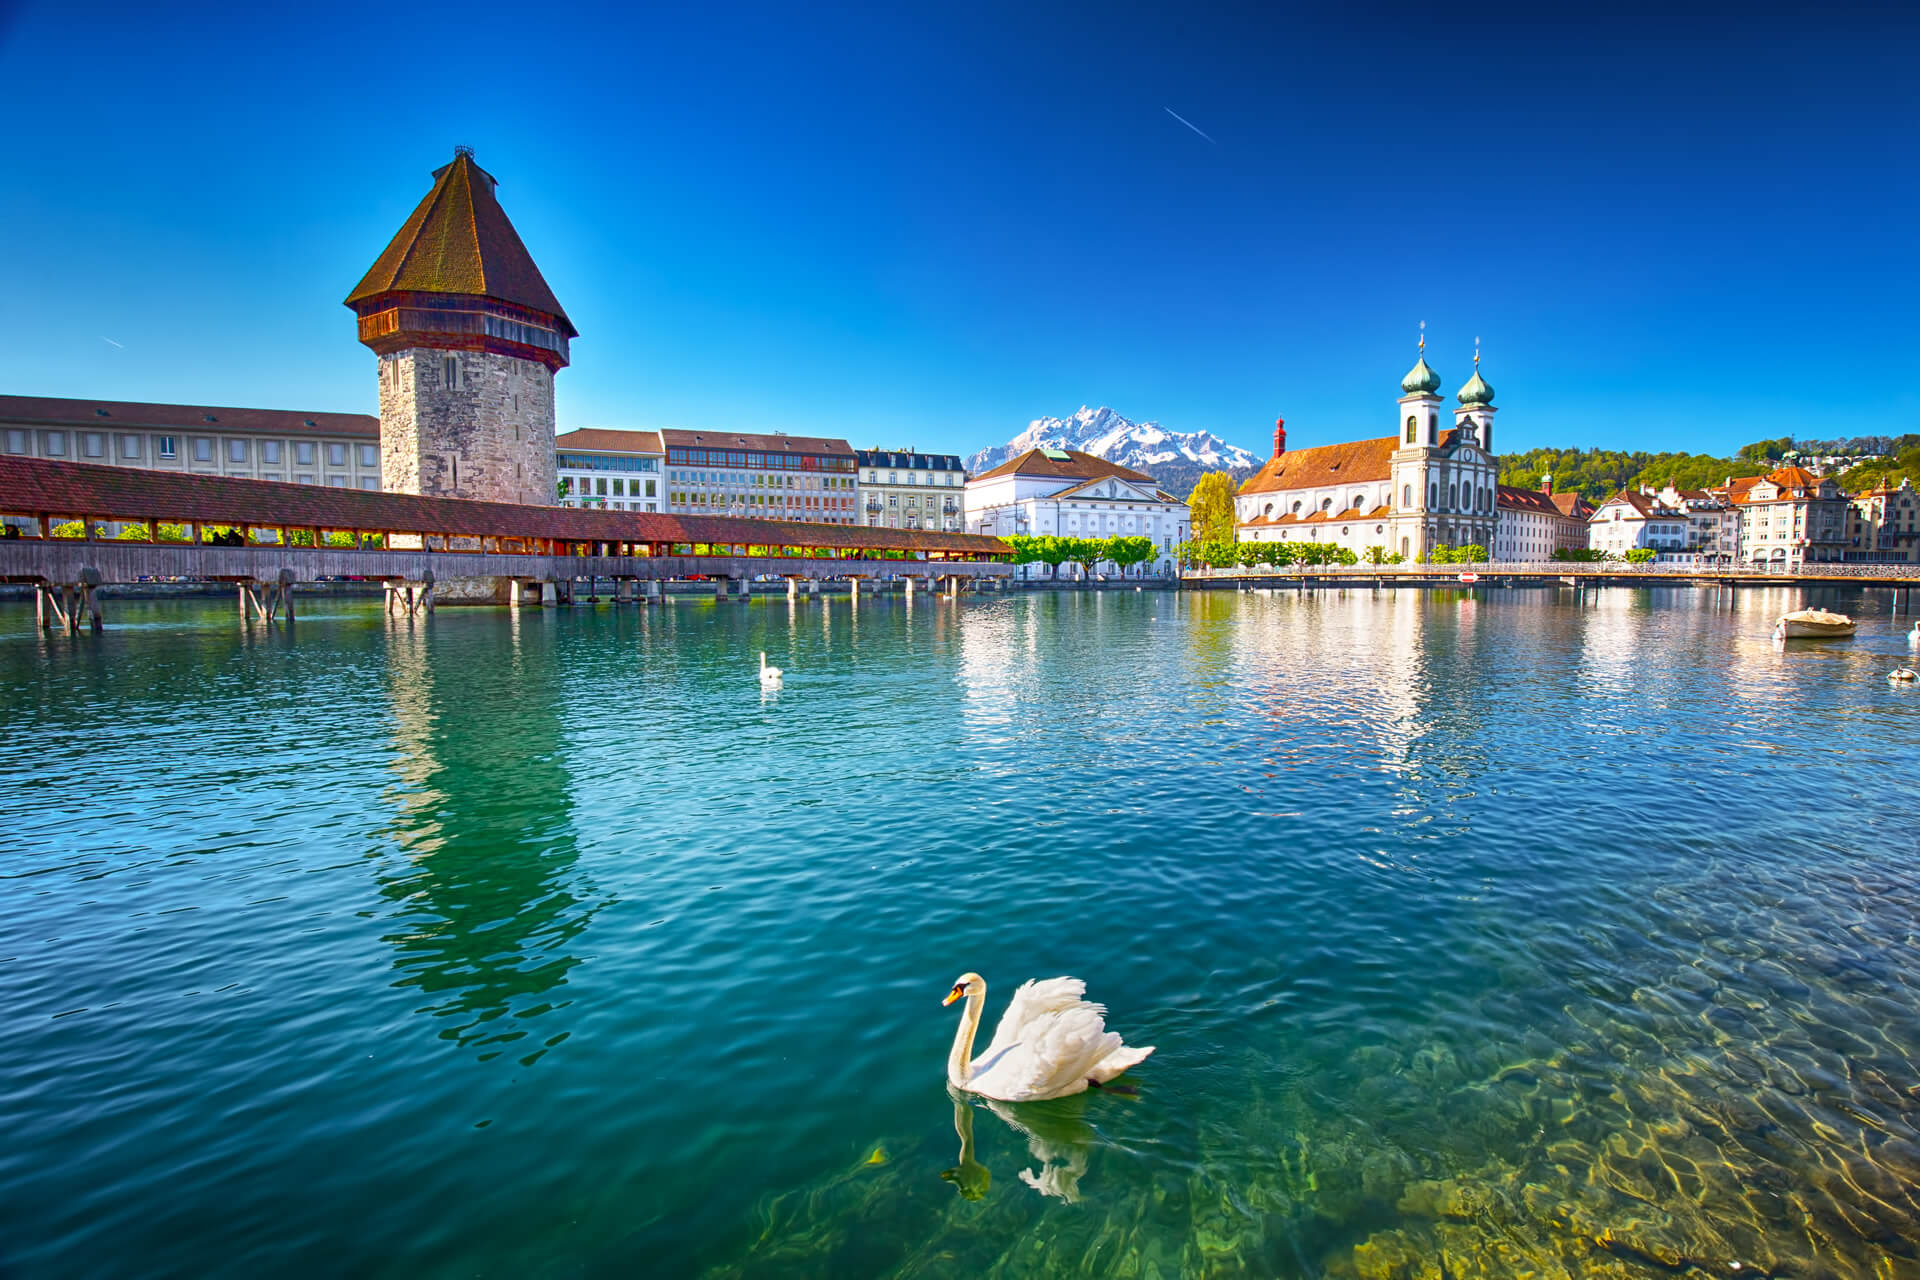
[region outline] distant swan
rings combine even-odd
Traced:
[[[1027,982],[1016,990],[989,1046],[979,1058],[969,1060],[985,997],[986,983],[979,974],[968,972],[957,980],[943,1004],[964,998],[968,1000],[949,1056],[948,1080],[956,1088],[1003,1101],[1029,1101],[1069,1096],[1083,1091],[1091,1084],[1105,1084],[1154,1053],[1154,1047],[1129,1048],[1118,1034],[1104,1029],[1104,1006],[1084,1001],[1085,982],[1069,977]]]
[[[1914,668],[1902,666],[1889,671],[1888,681],[1900,683],[1914,682],[1920,679],[1920,672],[1916,672]]]
[[[766,655],[763,650],[759,655],[759,679],[763,688],[778,688],[782,685],[783,673],[781,668],[768,666],[766,659]]]

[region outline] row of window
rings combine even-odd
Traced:
[[[849,472],[858,471],[855,458],[804,454],[764,453],[673,446],[667,449],[668,464],[704,465],[732,467],[749,467],[774,470]]]
[[[672,471],[668,473],[669,483],[712,485],[729,485],[741,488],[815,488],[813,478],[752,473]],[[853,490],[854,477],[819,477],[818,488],[838,490]]]
[[[263,465],[276,465],[285,461],[290,443],[292,459],[298,465],[315,466],[323,447],[328,466],[349,466],[350,448],[357,449],[357,461],[362,468],[377,469],[381,463],[377,444],[350,445],[341,442],[287,441],[268,439],[190,437],[187,447],[193,462],[214,462],[219,455],[228,463],[247,464],[256,458]],[[111,443],[113,457],[118,461],[169,460],[180,457],[179,440],[172,435],[145,436],[125,433],[77,432],[74,457],[106,461]],[[37,433],[40,456],[54,458],[69,456],[69,433],[64,431],[31,431],[15,428],[5,430],[5,451],[10,454],[33,453],[34,437]]]
[[[557,465],[563,469],[599,471],[645,472],[653,473],[658,471],[658,459],[653,457],[609,456],[583,454],[561,453],[557,455]]]
[[[945,479],[936,479],[936,473],[928,472],[924,481],[919,478],[920,473],[909,471],[905,483],[911,485],[923,484],[929,486],[939,486],[954,487],[960,478],[954,473],[940,473]],[[866,484],[880,484],[879,471],[869,470],[866,476]],[[886,483],[890,485],[902,484],[898,472],[888,472]]]
[[[656,480],[635,478],[630,481],[619,477],[561,477],[565,493],[576,496],[633,496],[657,497]]]

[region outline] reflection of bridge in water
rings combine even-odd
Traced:
[[[853,580],[895,576],[950,590],[1011,574],[1010,549],[996,537],[934,531],[520,505],[172,473],[11,457],[0,463],[0,511],[8,531],[0,544],[0,581],[34,584],[42,626],[62,622],[77,630],[83,612],[100,625],[96,586],[183,578],[236,583],[244,617],[250,603],[265,616],[284,607],[291,618],[293,584],[331,577],[382,581],[403,591],[410,610],[457,585],[456,598],[507,603],[558,603],[576,580],[613,579],[618,600],[658,599],[664,580],[710,579],[718,596],[744,595],[754,577],[786,578],[792,596],[829,578]]]

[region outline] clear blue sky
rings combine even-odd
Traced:
[[[375,370],[341,301],[461,142],[471,146],[582,336],[558,382],[560,426],[774,428],[963,453],[1088,402],[1265,450],[1277,412],[1296,446],[1386,432],[1420,319],[1449,392],[1465,380],[1478,333],[1511,449],[1543,443],[1725,451],[1753,438],[1916,430],[1920,78],[1912,69],[1920,9],[1721,5],[1678,17],[1674,5],[1477,7],[1011,5],[755,6],[117,6],[0,1],[0,238],[7,260],[0,392],[373,412]]]

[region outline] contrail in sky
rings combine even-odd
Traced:
[[[1165,107],[1166,112],[1186,127],[1210,143],[1217,146],[1217,142],[1207,134],[1178,113],[1173,111],[1170,107]]]
[[[120,343],[108,337],[102,336],[102,340],[117,348],[124,349],[123,344]]]

